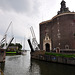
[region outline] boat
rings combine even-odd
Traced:
[[[25,37],[24,40],[24,45],[22,53],[22,55],[25,55],[27,51],[26,49],[25,51]]]
[[[23,50],[22,53],[22,55],[25,55],[27,51],[25,50]]]

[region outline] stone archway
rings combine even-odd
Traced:
[[[46,52],[50,52],[50,50],[52,50],[51,40],[48,35],[49,34],[46,34],[45,39],[43,41],[43,50],[48,51]]]
[[[48,43],[45,44],[46,52],[49,52],[50,50],[50,44]]]

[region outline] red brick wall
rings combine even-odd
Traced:
[[[52,45],[52,49],[57,48],[55,47],[60,47],[61,49],[65,49],[65,45],[69,45],[70,50],[71,49],[75,49],[75,41],[74,37],[75,29],[75,22],[73,21],[74,19],[75,13],[71,13],[69,14],[70,13],[67,14],[59,15],[51,20],[41,23],[40,22],[39,28],[40,26],[40,48],[42,51],[43,47],[43,40],[45,37],[45,27],[50,31],[48,32],[50,39],[51,37]],[[59,32],[60,34],[60,38],[59,39],[57,35],[58,35]],[[58,23],[59,21],[59,25]],[[60,46],[59,44],[60,42]],[[59,28],[59,31],[58,30]]]

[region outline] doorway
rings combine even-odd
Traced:
[[[47,43],[45,44],[46,52],[50,52],[50,44]]]

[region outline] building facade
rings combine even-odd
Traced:
[[[45,21],[39,24],[40,30],[40,48],[41,50],[45,50],[48,51],[53,50],[57,48],[64,49],[75,49],[75,13],[74,12],[70,12],[68,8],[66,6],[66,2],[63,0],[62,0],[61,5],[60,11],[58,11],[57,15],[52,18],[51,20]]]
[[[7,51],[11,52],[16,51],[18,51],[18,46],[9,46],[7,50]]]

